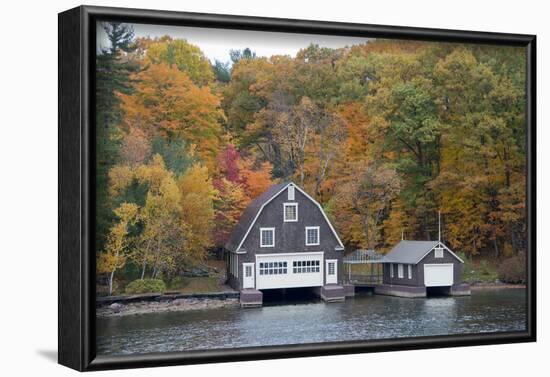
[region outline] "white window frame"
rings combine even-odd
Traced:
[[[260,231],[260,247],[275,247],[275,228],[273,227],[268,227],[262,228],[261,226]],[[264,245],[263,240],[263,232],[265,231],[272,231],[272,241],[273,241],[271,245]]]
[[[290,269],[288,266],[288,260],[280,260],[278,261],[262,262],[258,262],[258,275],[268,276],[278,275],[280,276],[289,274]]]
[[[305,229],[305,245],[308,246],[319,246],[320,244],[320,226],[306,226]],[[317,242],[315,243],[308,243],[308,230],[315,230],[313,229],[317,230]]]
[[[408,279],[412,279],[412,265],[410,264],[409,263],[407,267],[408,273]]]
[[[298,203],[296,202],[292,202],[294,203],[284,203],[283,206],[283,216],[284,222],[297,222],[298,220]],[[288,207],[295,207],[295,211],[296,217],[295,219],[287,219],[286,214],[286,208]]]
[[[329,260],[327,264],[328,264],[327,275],[331,276],[336,274],[336,262],[331,260]],[[332,273],[331,270],[331,266],[332,268]]]
[[[390,268],[390,278],[394,278],[394,272],[393,263],[391,263],[389,264]]]
[[[289,185],[287,189],[287,196],[288,200],[290,200],[294,201],[295,199],[295,187],[293,185]]]
[[[443,258],[444,258],[444,248],[440,247],[436,247],[435,249],[434,247],[434,257],[438,259]]]
[[[402,279],[403,277],[404,279],[404,273],[403,264],[398,264],[398,278]]]

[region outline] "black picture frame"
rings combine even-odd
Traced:
[[[59,94],[58,112],[59,134],[58,166],[59,170],[58,239],[59,244],[58,261],[59,266],[58,283],[58,325],[59,363],[80,371],[266,359],[464,346],[527,342],[536,341],[536,159],[535,152],[536,130],[536,35],[525,35],[342,23],[148,10],[81,6],[59,14],[58,54]],[[283,346],[277,346],[155,354],[140,354],[128,356],[95,356],[95,265],[94,246],[95,196],[94,79],[96,40],[96,24],[97,20],[266,31],[372,37],[383,38],[521,46],[527,50],[526,71],[527,204],[527,330],[523,332],[439,336]]]

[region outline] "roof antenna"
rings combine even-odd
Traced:
[[[403,241],[404,239],[404,231],[402,228],[401,240]]]
[[[441,213],[442,212],[438,211],[438,241],[441,242]]]

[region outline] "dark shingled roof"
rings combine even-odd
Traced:
[[[394,263],[415,264],[419,262],[426,253],[436,246],[440,242],[436,241],[419,241],[403,240],[398,244],[383,258],[383,262],[390,263]]]
[[[251,203],[244,211],[238,223],[235,227],[230,237],[225,246],[226,249],[233,252],[238,251],[236,250],[249,228],[252,224],[256,216],[264,204],[274,197],[281,190],[291,182],[284,182],[272,186],[267,190],[251,202]]]

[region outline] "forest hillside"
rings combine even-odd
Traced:
[[[444,241],[454,250],[470,258],[503,260],[524,253],[526,237],[525,49],[510,47],[380,40],[338,49],[307,45],[295,56],[258,57],[251,50],[232,50],[228,61],[211,63],[198,46],[167,36],[160,38],[136,38],[129,24],[104,24],[110,46],[98,52],[96,63],[97,218],[96,243],[98,273],[109,275],[111,287],[115,273],[129,278],[168,278],[199,264],[219,252],[247,204],[274,183],[293,180],[321,203],[349,251],[361,248],[386,252],[401,239],[437,239],[438,211],[441,211]]]

